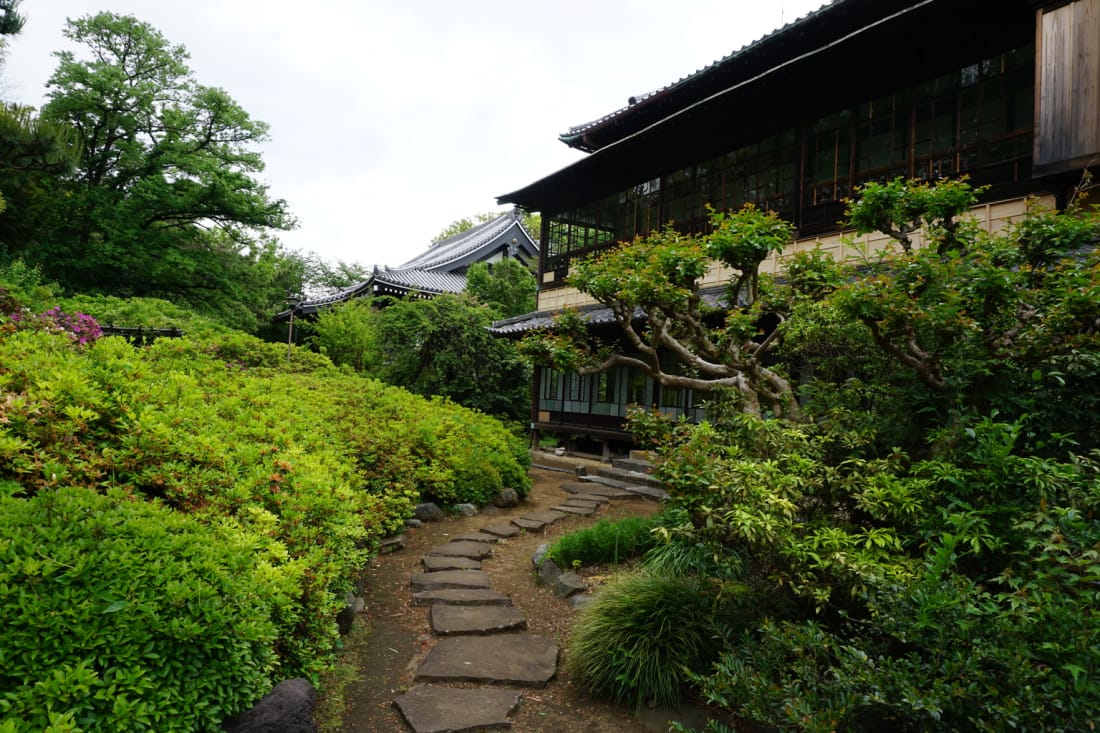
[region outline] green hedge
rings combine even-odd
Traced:
[[[295,588],[293,575],[276,568],[262,538],[212,528],[164,507],[133,500],[116,491],[106,497],[84,488],[47,489],[28,499],[0,499],[0,670],[0,716],[20,731],[39,731],[62,720],[86,730],[175,731],[215,730],[224,719],[246,709],[267,691],[269,674],[275,666],[273,609],[288,604]]]

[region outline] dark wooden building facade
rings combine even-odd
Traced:
[[[552,314],[567,306],[581,308],[595,329],[611,322],[608,314],[565,282],[573,260],[672,222],[684,231],[701,231],[707,204],[723,210],[750,202],[775,211],[796,225],[800,241],[791,249],[822,244],[843,256],[839,226],[845,199],[860,183],[903,176],[922,179],[968,175],[973,183],[990,187],[976,216],[992,228],[1022,212],[1027,195],[1040,195],[1059,206],[1085,168],[1100,163],[1100,0],[836,0],[700,71],[560,136],[564,143],[590,153],[575,164],[498,199],[542,213],[539,312],[496,324],[497,334],[512,335],[549,324]],[[532,416],[535,429],[623,440],[622,420],[627,404],[655,405],[672,414],[698,415],[691,393],[662,389],[642,374],[621,370],[590,377],[540,370]]]

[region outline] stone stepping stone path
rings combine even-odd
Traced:
[[[431,607],[430,622],[433,632],[440,635],[483,634],[522,629],[526,628],[526,618],[520,610],[512,606],[462,606],[442,604],[436,604]]]
[[[427,551],[422,557],[424,572],[411,576],[409,585],[415,604],[430,607],[429,620],[435,640],[414,673],[417,684],[393,701],[413,733],[455,733],[510,728],[509,717],[521,700],[520,688],[543,688],[556,674],[560,647],[553,639],[525,631],[528,623],[521,610],[515,607],[509,597],[492,590],[490,576],[482,570],[482,560],[491,556],[495,542],[518,535],[521,531],[539,531],[569,516],[589,516],[613,499],[641,498],[640,494],[619,487],[583,482],[562,484],[568,498],[550,510],[529,512],[505,521],[489,523],[476,532],[461,534]]]

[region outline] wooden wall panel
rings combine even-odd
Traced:
[[[1037,173],[1050,173],[1100,163],[1100,0],[1077,0],[1056,8],[1037,11],[1036,98],[1036,130],[1034,148],[1034,164]]]

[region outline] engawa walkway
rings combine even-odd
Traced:
[[[482,571],[482,561],[492,555],[495,542],[528,531],[538,531],[570,515],[594,516],[606,503],[618,499],[659,499],[663,493],[651,485],[633,481],[629,467],[616,478],[590,476],[571,478],[563,474],[562,487],[567,498],[547,510],[522,513],[507,520],[488,517],[480,530],[456,536],[422,554],[423,571],[410,577],[409,590],[417,604],[430,606],[431,646],[416,669],[414,686],[395,697],[394,703],[413,733],[452,733],[510,727],[510,716],[520,703],[524,690],[544,687],[557,673],[559,649],[555,640],[526,631],[527,620],[510,598],[492,589],[489,575]]]

